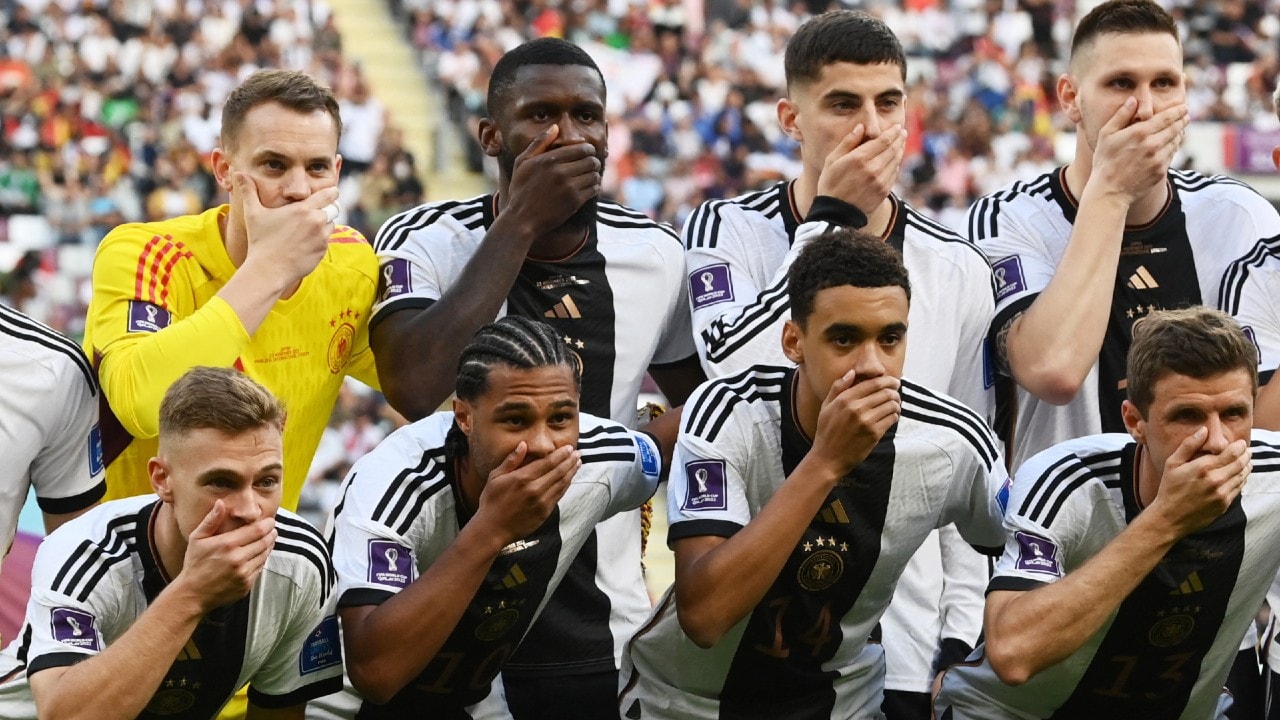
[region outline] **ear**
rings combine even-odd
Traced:
[[[777,105],[776,110],[779,124],[784,133],[797,142],[803,142],[802,132],[796,123],[798,115],[798,109],[795,103],[790,99],[785,97],[779,99]]]
[[[166,461],[159,457],[152,457],[148,462],[148,472],[153,490],[163,502],[173,504],[173,495],[170,471]]]
[[[473,413],[470,404],[466,401],[455,398],[453,400],[453,409],[456,422],[463,433],[469,438],[472,434],[473,420]]]
[[[335,163],[334,167],[335,173],[335,177],[340,177],[343,160],[343,157],[339,154],[335,154]]]
[[[229,156],[225,149],[221,147],[215,147],[211,154],[210,160],[217,185],[229,194],[231,193],[233,185]]]
[[[789,318],[785,321],[782,333],[782,347],[784,355],[791,361],[798,365],[803,364],[804,356],[801,341],[802,341],[803,331],[795,321]]]
[[[1082,120],[1082,115],[1080,111],[1078,102],[1079,96],[1079,90],[1076,79],[1069,74],[1064,73],[1057,79],[1057,93],[1061,109],[1071,122],[1078,125]]]
[[[486,155],[490,157],[497,157],[503,150],[501,132],[494,121],[489,118],[483,118],[479,121],[478,134],[478,139],[481,146]]]
[[[1273,148],[1272,156],[1273,160],[1273,164],[1276,166],[1277,170],[1280,170],[1280,145]]]
[[[1145,429],[1146,431],[1145,422],[1139,409],[1130,401],[1126,399],[1122,404],[1122,418],[1126,428],[1135,441],[1141,444],[1146,444]]]

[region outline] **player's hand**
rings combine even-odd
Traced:
[[[247,262],[262,263],[273,278],[279,278],[283,290],[293,286],[316,268],[325,255],[334,226],[326,207],[337,202],[339,193],[336,186],[319,189],[305,199],[275,208],[264,207],[258,194],[255,181],[248,173],[236,172],[232,175],[238,191],[238,200],[248,236]]]
[[[885,433],[898,420],[901,410],[900,379],[886,375],[857,382],[854,370],[850,371],[834,382],[820,410],[812,451],[819,460],[829,463],[828,467],[839,477],[843,477],[866,458]]]
[[[818,180],[817,194],[836,198],[852,204],[868,216],[875,211],[888,196],[897,180],[904,155],[907,131],[899,125],[888,128],[874,139],[866,140],[865,125],[859,124],[828,154]]]
[[[174,583],[181,583],[199,598],[206,612],[239,600],[249,593],[266,563],[277,536],[274,517],[263,517],[252,523],[224,532],[220,531],[228,512],[222,500],[217,500],[211,510],[190,535],[182,569]]]
[[[538,529],[548,518],[556,504],[567,490],[573,477],[581,466],[579,451],[570,446],[559,447],[546,456],[522,466],[528,452],[527,443],[521,442],[490,474],[480,498],[476,517],[492,524],[498,536],[504,538],[503,545],[528,536]]]
[[[1247,439],[1237,439],[1220,452],[1197,456],[1208,435],[1207,429],[1202,427],[1184,440],[1165,463],[1157,496],[1148,510],[1158,512],[1181,537],[1196,531],[1210,524],[1224,512],[1239,495],[1252,469],[1251,455]]]
[[[1188,108],[1182,103],[1164,110],[1147,119],[1135,121],[1137,110],[1137,100],[1131,97],[1100,130],[1093,156],[1093,168],[1089,181],[1103,183],[1103,187],[1132,204],[1165,180],[1169,168],[1189,121]]]
[[[594,146],[586,142],[553,146],[560,132],[559,125],[553,125],[532,140],[531,144],[515,159],[505,213],[512,213],[533,230],[535,237],[559,227],[590,199],[599,195],[601,190],[602,165]]]

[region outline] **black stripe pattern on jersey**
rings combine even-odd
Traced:
[[[299,555],[317,570],[322,590],[321,602],[327,597],[336,581],[336,572],[324,540],[315,528],[303,519],[276,514],[277,539],[273,551]]]
[[[492,681],[503,668],[526,632],[555,572],[562,546],[558,506],[541,527],[525,539],[519,551],[498,555],[460,620],[433,659],[421,673],[385,705],[363,702],[356,720],[402,720],[406,718],[470,718],[464,708],[482,700],[489,692]]]
[[[395,216],[382,225],[375,238],[374,247],[379,254],[400,249],[413,233],[433,225],[446,215],[450,215],[459,223],[469,229],[476,229],[484,226],[485,210],[493,200],[491,194],[477,198],[460,201],[449,201],[422,205],[406,211]]]
[[[656,221],[644,214],[621,205],[611,202],[601,201],[598,205],[597,219],[599,224],[611,227],[625,229],[657,229],[679,243],[681,238],[669,224]]]
[[[758,365],[735,375],[720,379],[706,385],[687,410],[682,418],[684,432],[714,443],[724,425],[731,415],[735,406],[741,402],[767,401],[776,402],[781,400],[791,373],[788,368]]]
[[[840,513],[819,513],[811,522],[777,578],[750,615],[725,678],[720,697],[721,716],[744,720],[771,720],[781,717],[797,720],[827,720],[833,716],[836,672],[822,669],[843,642],[864,642],[866,638],[844,638],[840,622],[857,601],[879,558],[893,476],[896,425],[885,434],[867,458],[834,486],[822,507],[841,507]],[[794,374],[786,382],[787,393],[781,403],[782,461],[784,473],[789,476],[812,447],[792,416]]]
[[[406,535],[427,501],[438,492],[450,486],[452,473],[444,448],[436,448],[424,452],[415,466],[404,469],[394,478],[373,512],[371,519],[395,530],[402,537]]]
[[[1202,662],[1220,631],[1240,636],[1245,628],[1221,628],[1243,559],[1246,516],[1238,497],[1223,515],[1206,528],[1178,541],[1120,606],[1092,660],[1069,697],[1051,717],[1055,720],[1093,720],[1104,717],[1127,718],[1175,718],[1181,716],[1200,673]],[[1128,477],[1120,483],[1128,506],[1137,502],[1132,496],[1133,481]]]
[[[1123,464],[1132,461],[1133,445],[1128,445],[1122,450],[1098,454],[1083,458],[1073,454],[1065,456],[1053,463],[1035,479],[1022,505],[1018,510],[1018,514],[1043,527],[1051,527],[1064,503],[1072,494],[1092,481],[1099,481],[1109,488],[1118,488]]]
[[[630,432],[621,426],[609,425],[602,425],[580,434],[578,448],[583,464],[605,462],[633,463],[636,459],[636,446]]]
[[[1139,228],[1125,228],[1114,281],[1110,317],[1098,360],[1096,389],[1102,433],[1126,432],[1121,413],[1122,402],[1127,398],[1126,364],[1134,322],[1155,311],[1202,304],[1195,258],[1186,229],[1186,219],[1178,192],[1170,192],[1167,207],[1154,222]],[[1065,170],[1052,175],[1052,189],[1066,219],[1074,225],[1077,219],[1075,203],[1065,185]]]
[[[1269,261],[1273,262],[1280,253],[1280,236],[1258,240],[1249,253],[1232,262],[1225,271],[1220,285],[1218,300],[1218,308],[1233,316],[1239,312],[1242,293],[1251,272],[1262,267]]]
[[[788,183],[780,183],[773,187],[729,199],[716,200],[701,204],[690,216],[686,224],[684,241],[686,249],[701,248],[715,248],[723,222],[722,215],[723,210],[728,207],[737,207],[745,211],[760,213],[767,218],[773,218],[779,213],[784,189]]]
[[[1050,174],[1045,174],[1031,181],[1015,183],[1007,188],[982,197],[971,208],[968,215],[968,226],[969,239],[975,243],[999,237],[999,216],[1002,204],[1024,194],[1040,197],[1047,197],[1049,193]]]
[[[935,393],[925,387],[903,378],[900,387],[902,402],[901,416],[925,423],[950,429],[960,435],[982,460],[988,472],[999,462],[999,452],[990,428],[982,418],[962,403]]]
[[[7,307],[0,305],[0,333],[16,339],[36,344],[67,357],[83,376],[93,396],[97,396],[98,390],[96,375],[82,351],[74,342],[51,328]]]
[[[86,600],[102,578],[113,566],[130,560],[130,556],[138,552],[136,546],[139,522],[145,525],[155,504],[153,503],[137,514],[115,518],[108,523],[103,536],[97,541],[85,540],[80,543],[57,572],[51,585],[53,591],[73,597],[82,602]]]

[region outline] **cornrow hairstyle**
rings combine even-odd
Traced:
[[[520,316],[509,315],[479,328],[471,342],[463,350],[458,362],[455,394],[460,400],[471,401],[488,391],[490,371],[497,365],[518,369],[531,369],[564,365],[571,368],[575,387],[580,389],[582,370],[580,358],[572,352],[559,334],[550,326],[545,323]],[[467,438],[455,422],[446,439],[446,449],[451,457],[459,457],[467,452]]]

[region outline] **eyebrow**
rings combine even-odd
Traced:
[[[831,90],[822,96],[824,100],[829,101],[841,99],[856,100],[861,100],[864,96],[860,94],[844,90]],[[895,89],[886,90],[874,96],[876,99],[903,98],[906,94],[904,90],[893,88]]]
[[[219,477],[241,477],[238,472],[229,468],[221,467],[215,467],[200,474],[197,478],[198,481],[205,481]],[[254,474],[255,477],[267,472],[278,472],[283,470],[283,463],[276,462],[256,470]]]
[[[253,156],[255,161],[260,161],[272,159],[288,161],[293,159],[289,156],[273,150],[266,149],[258,152]],[[332,157],[322,155],[309,158],[304,162],[308,164],[316,162],[323,162],[327,164],[332,164],[334,160]]]
[[[830,336],[837,334],[852,334],[860,336],[869,334],[867,329],[855,324],[847,323],[833,323],[825,328],[823,335]],[[896,322],[883,326],[871,334],[879,335],[889,332],[905,332],[907,328],[906,324],[901,322]]]

